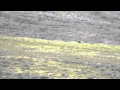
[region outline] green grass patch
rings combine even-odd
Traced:
[[[108,63],[120,64],[119,59],[120,61],[120,46],[116,46],[100,44],[94,44],[82,43],[72,42],[56,41],[40,39],[36,39],[24,37],[14,37],[0,36],[0,59],[1,66],[0,64],[0,69],[14,73],[18,74],[19,73],[29,73],[30,75],[34,74],[42,76],[47,76],[51,78],[87,78],[91,77],[100,78],[109,78],[109,77],[102,75],[99,70],[91,66],[84,65],[79,63],[64,63],[73,61],[79,62],[81,61],[85,63],[86,62],[91,62],[96,64],[99,63],[110,62]]]

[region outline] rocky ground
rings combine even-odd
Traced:
[[[111,11],[89,11],[67,12],[63,11],[61,12],[55,11],[37,12],[22,12],[24,11],[18,12],[19,11],[14,12],[10,11],[12,12],[7,11],[9,12],[0,12],[0,35],[13,36],[21,37],[19,36],[26,37],[39,38],[51,40],[55,40],[72,41],[82,41],[88,43],[100,43],[116,45],[120,45],[120,21],[120,12]]]

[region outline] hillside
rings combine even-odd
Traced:
[[[67,12],[62,11],[62,12],[55,11],[39,12],[26,12],[20,11],[22,12],[15,11],[17,12],[1,12],[0,19],[0,35],[12,36],[16,36],[36,38],[43,38],[49,40],[53,40],[72,41],[83,41],[87,43],[101,43],[113,45],[120,45],[120,33],[119,35],[120,29],[119,25],[120,23],[120,18],[119,14],[120,12],[114,11],[115,12],[95,11],[89,11]]]
[[[64,79],[62,78],[69,79],[105,79],[109,78],[114,79],[120,79],[120,49],[119,18],[120,18],[119,14],[120,12],[114,12],[94,11],[64,12],[46,11],[48,12],[39,11],[41,12],[31,12],[33,11],[26,12],[20,11],[22,12],[14,11],[8,11],[0,12],[0,79],[9,78],[31,79],[35,78],[36,79],[40,78],[43,79]],[[78,41],[83,41],[82,43],[78,43]]]
[[[49,79],[47,78],[60,79],[64,79],[62,78],[69,79],[99,79],[110,78],[115,79],[120,78],[120,46],[113,46],[101,44],[90,44],[73,42],[53,41],[50,40],[38,39],[14,37],[10,37],[0,36],[0,78],[10,78],[31,79],[36,78],[36,79],[40,78],[44,78]]]

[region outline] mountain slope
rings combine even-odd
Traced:
[[[0,13],[0,78],[61,78],[59,79],[66,78],[93,78],[91,79],[100,78],[111,78],[113,79],[120,78],[120,41],[119,12],[90,11],[72,12],[57,12],[53,11],[39,12],[28,11],[30,12],[20,11],[4,11]]]
[[[71,12],[67,11],[65,12],[61,11],[57,12],[58,11],[34,12],[31,11],[29,12],[20,11],[22,12],[15,11],[17,12],[11,11],[13,12],[7,12],[1,13],[0,26],[0,35],[15,36],[29,37],[38,38],[43,38],[49,40],[53,40],[72,41],[83,41],[87,43],[101,43],[115,45],[120,45],[120,32],[119,21],[120,15],[119,17],[119,12],[97,11],[85,11]]]

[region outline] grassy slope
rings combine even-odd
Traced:
[[[101,74],[100,70],[86,64],[86,63],[90,63],[99,64],[107,62],[115,64],[120,64],[119,60],[120,58],[120,46],[114,46],[99,44],[92,44],[80,43],[72,42],[54,41],[38,39],[16,37],[12,37],[0,36],[0,71],[5,72],[7,72],[11,74],[25,74],[27,73],[29,75],[46,76],[50,78],[88,78],[92,77],[99,78],[111,78],[108,76],[104,76],[106,75]],[[4,78],[6,77],[0,76],[0,78]]]

